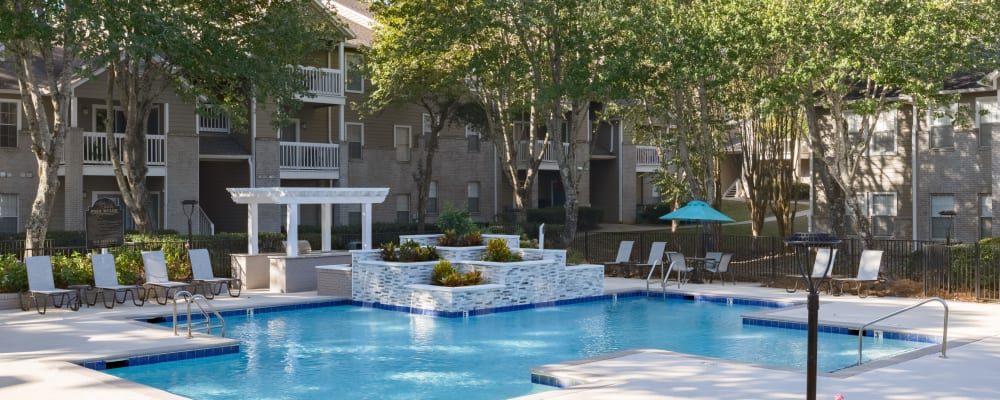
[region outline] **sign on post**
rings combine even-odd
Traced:
[[[123,231],[124,227],[123,220],[123,215],[118,205],[113,201],[109,199],[99,199],[87,210],[86,221],[86,228],[87,244],[88,248],[103,248],[119,246],[123,244]]]

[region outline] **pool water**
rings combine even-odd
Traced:
[[[553,389],[531,383],[530,367],[638,348],[653,348],[780,367],[805,369],[806,331],[743,325],[740,315],[765,309],[761,307],[699,301],[639,297],[492,314],[468,318],[441,318],[350,306],[340,306],[227,318],[227,336],[241,341],[240,353],[108,370],[107,373],[194,399],[502,399]],[[854,365],[857,355],[857,336],[819,333],[819,370],[831,371]],[[926,343],[865,338],[865,360],[884,358],[930,345]]]

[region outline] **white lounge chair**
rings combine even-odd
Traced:
[[[677,252],[668,252],[667,255],[670,261],[668,269],[663,278],[661,286],[665,289],[666,284],[670,273],[674,271],[677,275],[678,288],[680,287],[682,282],[688,273],[694,270],[693,268],[687,265],[685,256],[681,253]]]
[[[131,293],[133,304],[137,306],[142,306],[145,301],[144,296],[139,295],[140,286],[135,284],[129,285],[123,285],[119,284],[115,263],[114,254],[93,254],[90,256],[94,278],[94,287],[97,292],[94,298],[95,304],[98,296],[100,296],[106,308],[113,308],[115,304],[123,304]],[[112,295],[109,302],[107,294],[109,291]],[[122,296],[120,300],[117,296],[120,292]]]
[[[604,263],[606,271],[608,267],[615,267],[615,269],[612,273],[612,275],[616,275],[620,273],[622,265],[629,262],[631,257],[631,253],[634,241],[621,241],[619,247],[618,252],[616,258],[614,262],[608,262]]]
[[[822,286],[824,278],[828,284],[827,292],[832,294],[832,273],[837,253],[837,249],[832,250],[828,248],[821,248],[817,250],[813,268],[809,278],[815,280],[821,280],[820,285],[816,287],[818,291]],[[790,293],[797,291],[799,282],[803,281],[802,275],[786,275],[790,278],[796,278],[792,287],[787,287],[786,291]],[[829,270],[827,268],[829,264]],[[826,273],[824,276],[824,270]]]
[[[189,249],[188,252],[192,270],[193,280],[197,287],[201,286],[205,288],[205,297],[210,298],[221,293],[222,287],[227,286],[230,297],[238,297],[241,292],[241,285],[238,279],[219,277],[215,277],[212,269],[210,256],[207,249]]]
[[[872,286],[879,281],[879,274],[883,250],[864,250],[861,255],[858,273],[855,278],[838,278],[834,280],[839,288],[839,292],[833,294],[838,295],[843,294],[843,287],[845,283],[857,283],[856,289],[859,297],[867,297],[870,293]],[[867,292],[861,289],[867,284]]]
[[[724,274],[728,272],[728,266],[731,260],[732,254],[726,254],[718,253],[719,257],[717,261],[710,263],[706,263],[705,270],[711,273],[713,277],[717,275],[724,286]],[[710,278],[710,283],[712,282],[712,278]],[[732,278],[732,274],[730,274],[731,280]],[[734,279],[733,282],[735,284]]]
[[[145,274],[145,279],[146,299],[151,291],[157,303],[163,305],[167,304],[167,301],[172,298],[174,293],[188,285],[187,283],[170,281],[168,277],[165,259],[164,255],[162,251],[143,251],[142,256]],[[158,289],[163,289],[164,294],[161,300]]]
[[[54,307],[60,308],[64,305],[68,305],[72,311],[78,311],[81,304],[80,296],[75,290],[55,288],[51,260],[49,256],[30,256],[25,259],[25,263],[29,287],[27,291],[20,294],[20,303],[22,310],[26,311],[30,309],[30,303],[34,303],[38,314],[46,314],[48,304],[51,298]]]

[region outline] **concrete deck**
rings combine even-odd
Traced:
[[[149,399],[179,399],[176,395],[123,380],[72,364],[83,360],[106,359],[167,350],[217,346],[232,343],[229,339],[200,335],[192,339],[174,335],[171,330],[131,320],[139,317],[171,314],[171,307],[152,304],[137,308],[129,304],[109,310],[99,306],[78,311],[52,310],[46,315],[12,310],[0,311],[0,398]],[[635,350],[588,360],[568,360],[562,364],[535,367],[534,371],[583,383],[569,388],[525,396],[520,399],[804,399],[805,373],[655,350]],[[1000,305],[948,302],[950,314],[948,358],[943,359],[932,349],[897,359],[819,376],[818,398],[831,399],[839,392],[847,399],[977,399],[1000,398],[1000,387],[990,379],[990,371],[1000,368]],[[852,327],[917,301],[913,299],[821,296],[820,323]],[[804,302],[804,292],[789,294],[783,290],[746,285],[689,284],[669,291]],[[278,294],[251,290],[239,298],[218,297],[211,303],[221,310],[328,300],[313,293]],[[933,303],[878,325],[883,328],[940,336],[943,308]],[[766,311],[767,317],[793,321],[806,321],[804,306]],[[604,286],[610,292],[646,288],[643,280],[608,278]]]

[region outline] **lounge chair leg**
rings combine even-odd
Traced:
[[[113,293],[113,297],[111,299],[110,304],[107,298],[107,291],[102,289],[101,288],[100,292],[104,306],[108,309],[113,309],[115,305],[116,301],[116,293]]]

